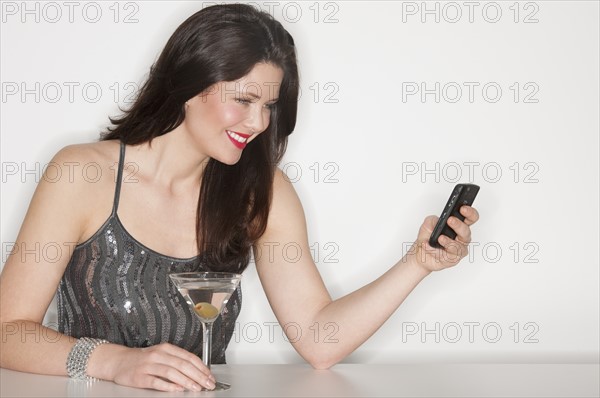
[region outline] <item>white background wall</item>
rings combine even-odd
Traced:
[[[341,297],[382,274],[403,255],[426,214],[439,214],[455,182],[474,182],[482,187],[475,204],[482,218],[475,227],[470,255],[458,267],[428,276],[384,326],[346,361],[375,363],[421,361],[598,362],[599,341],[599,217],[598,213],[599,127],[599,7],[596,1],[472,2],[333,2],[258,2],[253,5],[271,13],[291,32],[298,46],[302,81],[298,123],[282,166],[292,178],[306,212],[315,259],[332,296]],[[93,141],[142,79],[177,25],[209,2],[75,2],[71,7],[62,2],[27,2],[28,14],[21,1],[2,1],[1,53],[2,265],[7,257],[7,246],[15,239],[40,173],[55,152],[67,144]],[[252,267],[244,273],[244,307],[228,357],[231,363],[273,363],[301,361],[282,336]]]

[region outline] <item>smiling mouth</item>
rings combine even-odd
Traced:
[[[245,134],[239,133],[227,130],[226,131],[226,132],[231,141],[237,148],[242,149],[246,146],[248,138],[251,136],[247,134]]]

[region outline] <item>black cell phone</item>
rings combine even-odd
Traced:
[[[437,248],[442,248],[438,241],[440,235],[445,235],[452,239],[455,239],[457,235],[455,231],[448,226],[447,222],[450,216],[455,216],[463,222],[465,217],[461,214],[459,212],[460,207],[464,205],[471,206],[480,188],[480,187],[474,184],[457,184],[449,198],[435,227],[429,240],[430,246]]]

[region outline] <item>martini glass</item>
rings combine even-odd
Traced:
[[[169,276],[194,313],[198,316],[202,325],[203,333],[203,342],[202,359],[205,365],[210,369],[211,365],[211,354],[212,328],[214,321],[218,318],[229,299],[239,284],[241,278],[241,274],[218,272],[189,272],[170,274]],[[229,389],[230,385],[226,383],[216,382],[215,387],[212,391]]]

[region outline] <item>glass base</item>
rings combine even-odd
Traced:
[[[215,384],[215,388],[211,390],[205,389],[204,388],[201,390],[206,391],[219,391],[226,390],[230,389],[231,385],[226,383],[220,382],[217,381]]]

